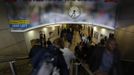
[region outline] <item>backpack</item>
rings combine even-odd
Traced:
[[[34,56],[32,63],[33,61],[33,66],[32,75],[38,75],[38,74],[43,72],[44,71],[46,71],[42,74],[45,75],[45,74],[48,75],[62,75],[63,72],[69,72],[67,71],[66,70],[67,67],[61,68],[61,63],[63,67],[65,65],[67,65],[61,61],[65,61],[61,58],[63,57],[61,55],[63,54],[60,54],[59,49],[58,51],[56,47],[52,47],[50,48],[46,48],[43,50],[39,50],[41,51],[37,53],[39,54],[36,54],[35,58]],[[45,69],[44,67],[45,70],[43,70],[42,66],[43,67],[44,66],[48,68]],[[42,69],[43,71],[41,71]]]
[[[32,75],[41,75],[42,72],[43,74],[44,75],[53,75],[53,74],[57,75],[58,74],[59,75],[58,71],[59,73],[59,70],[56,66],[56,65],[58,61],[58,56],[55,55],[48,50],[46,49],[44,50],[40,50],[42,51],[38,52],[38,54],[35,54],[37,55],[33,57],[32,62],[33,66]]]

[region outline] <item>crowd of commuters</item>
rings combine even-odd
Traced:
[[[89,43],[85,42],[85,40],[82,40],[75,48],[75,54],[78,58],[84,62],[89,65],[90,70],[92,71],[94,75],[121,75],[120,60],[120,55],[119,51],[117,47],[116,39],[115,39],[113,34],[110,34],[108,40],[105,36],[103,39],[101,39],[100,43],[99,43],[95,45],[90,44],[93,43],[89,41]]]
[[[62,29],[60,33],[60,37],[56,39],[52,42],[51,42],[49,37],[47,41],[46,38],[46,36],[40,32],[39,37],[40,35],[40,38],[35,40],[33,45],[29,54],[33,67],[32,75],[69,75],[70,71],[71,61],[74,59],[79,59],[79,60],[84,62],[84,63],[88,64],[89,68],[93,73],[95,75],[120,75],[120,55],[117,46],[116,39],[115,39],[113,34],[111,34],[110,33],[109,38],[104,37],[106,38],[101,39],[100,43],[96,44],[97,45],[92,45],[92,38],[90,35],[86,37],[78,31],[80,36],[78,37],[81,37],[81,42],[76,45],[74,50],[74,54],[70,49],[70,45],[74,42],[73,39],[75,29],[69,28],[65,29]]]
[[[73,53],[73,52],[70,51],[69,47],[70,41],[68,40],[66,40],[65,44],[62,38],[59,38],[55,39],[52,43],[49,37],[47,41],[44,33],[43,35],[41,31],[39,34],[39,39],[32,40],[33,45],[32,46],[32,47],[29,53],[29,57],[30,57],[33,68],[32,73],[32,75],[69,75],[70,67],[71,63],[70,65],[71,59],[72,61],[75,57]]]
[[[62,29],[61,31],[60,38],[64,38],[64,40],[67,40],[71,45],[72,42],[74,29],[70,28],[66,28],[68,29]]]

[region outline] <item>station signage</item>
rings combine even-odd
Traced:
[[[9,20],[10,29],[11,28],[22,28],[23,29],[31,27],[30,26],[30,21],[28,20]]]

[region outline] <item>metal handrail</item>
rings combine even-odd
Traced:
[[[87,72],[89,75],[94,75],[90,69],[86,66],[85,66],[83,62],[82,64],[82,61],[78,58],[77,58],[81,65]]]
[[[10,64],[10,67],[12,72],[12,75],[16,75],[16,71],[15,71],[15,65],[14,65],[14,62],[16,62],[17,60],[24,60],[24,59],[29,59],[28,56],[25,56],[25,57],[5,57],[3,56],[3,58],[0,57],[0,59],[7,59],[7,60],[3,60],[2,61],[0,60],[0,63],[5,63],[6,62]],[[79,60],[82,67],[85,69],[85,70],[89,75],[95,75],[91,72],[91,70],[89,70],[89,68],[87,66],[84,65],[84,63],[81,62],[80,59],[78,59]],[[78,74],[77,72],[76,74]],[[8,58],[8,59],[7,58]],[[78,67],[77,67],[78,68]]]
[[[29,58],[28,56],[22,57],[14,57],[10,56],[12,57],[1,56],[0,59],[0,63],[9,63],[11,71],[12,71],[12,75],[17,75],[17,73],[15,69],[15,66],[14,62],[16,62],[18,60],[30,59]],[[2,59],[2,60],[1,61],[1,59]]]
[[[14,57],[10,56],[12,57],[8,56],[0,56],[0,63],[4,63],[14,61],[20,60],[29,59],[29,57],[28,56],[22,57]]]
[[[92,70],[90,70],[82,63],[81,62],[82,67],[87,71],[89,75],[95,75],[90,71]]]

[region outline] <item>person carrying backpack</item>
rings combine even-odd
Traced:
[[[67,66],[65,62],[65,60],[63,56],[61,51],[58,49],[60,48],[58,48],[53,45],[51,48],[44,48],[44,50],[40,50],[40,52],[38,52],[38,53],[33,59],[33,66],[34,64],[33,69],[32,75],[43,75],[41,74],[46,75],[69,75],[69,70],[68,72]]]

